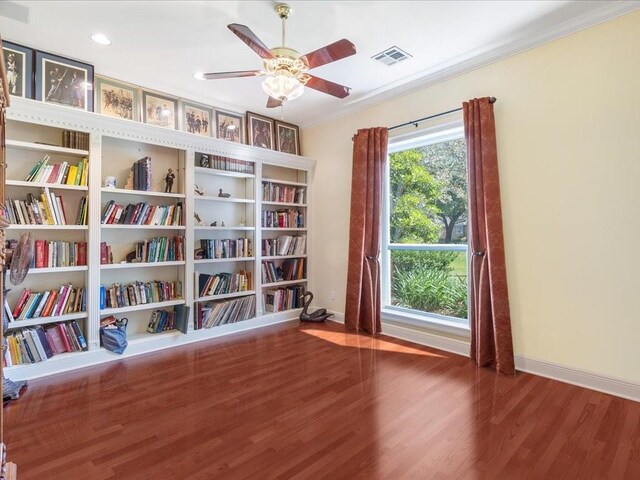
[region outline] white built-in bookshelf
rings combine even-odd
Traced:
[[[3,371],[12,379],[32,378],[289,320],[299,316],[299,298],[274,313],[271,296],[276,291],[301,293],[308,283],[309,194],[315,161],[306,158],[113,118],[16,97],[7,112],[7,200],[33,201],[37,207],[41,193],[47,192],[53,204],[59,201],[67,220],[64,224],[32,224],[26,217],[9,226],[5,233],[8,240],[18,240],[23,232],[31,232],[35,239],[56,249],[57,256],[46,259],[57,263],[32,268],[21,286],[8,285],[7,304],[13,310],[26,288],[33,292],[61,290],[62,285],[84,290],[84,308],[45,316],[30,316],[10,322],[8,335],[32,329],[77,323],[87,343],[86,350],[55,355],[41,362],[12,365]],[[129,346],[122,357],[100,347],[99,331],[101,319],[127,317]],[[77,165],[86,160],[89,166],[85,184],[75,184],[53,176],[27,181],[29,173],[48,154],[48,164]],[[186,334],[173,330],[157,333],[147,332],[150,315],[157,310],[170,310],[189,306]],[[156,299],[128,290],[131,300],[113,303],[106,299],[110,286],[145,285],[157,292],[171,292]],[[150,157],[150,190],[134,190],[127,182],[133,164],[144,157]],[[129,204],[151,211],[144,224],[119,223],[117,205],[122,206],[122,219]],[[89,134],[88,149],[76,149],[63,146],[64,130]],[[217,278],[242,278],[230,288],[210,288],[202,292],[206,280]],[[153,212],[175,212],[179,205],[181,213],[180,221],[153,224]],[[175,175],[172,192],[164,192],[165,177],[170,167]],[[77,212],[85,202],[86,223],[76,224]],[[78,264],[77,251],[79,243],[85,245],[84,264]],[[265,197],[265,187],[289,197]],[[286,248],[287,238],[297,239],[298,249]],[[104,185],[105,177],[115,177],[115,188]],[[280,215],[281,223],[264,224],[265,214],[273,221]],[[264,251],[264,244],[283,247],[279,250]],[[75,255],[61,255],[60,248],[72,249]],[[270,266],[274,276],[264,276],[265,266]],[[114,216],[103,218],[110,207]]]

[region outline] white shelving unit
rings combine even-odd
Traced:
[[[309,255],[268,257],[261,256],[261,239],[287,235],[308,234],[308,228],[261,228],[262,209],[303,208],[308,222],[310,207],[308,200],[315,163],[312,159],[118,119],[21,98],[13,98],[11,107],[7,112],[7,196],[24,199],[29,192],[35,194],[45,187],[63,196],[68,220],[75,219],[77,202],[85,195],[88,199],[88,225],[12,225],[6,229],[7,239],[16,239],[23,231],[32,231],[36,239],[87,242],[87,265],[32,269],[24,284],[16,287],[9,284],[8,302],[11,308],[24,287],[39,290],[52,289],[68,283],[86,288],[86,311],[67,315],[16,320],[11,326],[11,330],[74,320],[80,325],[88,344],[88,351],[60,354],[43,362],[10,366],[4,372],[12,380],[32,378],[114,360],[297,318],[300,309],[265,314],[262,299],[264,289],[272,286],[261,281],[262,260],[278,262],[297,258],[309,260]],[[148,282],[153,280],[182,281],[182,298],[125,307],[100,309],[100,286],[135,281]],[[183,204],[183,224],[179,226],[101,224],[102,209],[108,200],[121,204],[144,202],[155,205]],[[198,330],[193,329],[197,304],[255,297],[256,315],[246,321]],[[46,154],[51,156],[51,163],[76,163],[85,157],[89,160],[88,186],[29,183],[24,180],[29,171]],[[136,241],[178,236],[184,236],[184,261],[121,263]],[[195,270],[202,273],[249,271],[252,276],[252,288],[246,291],[198,298]],[[129,318],[128,336],[129,346],[122,356],[106,351],[99,343],[99,320],[107,315]],[[155,334],[145,332],[152,309],[172,309],[177,305],[190,306],[189,331],[185,334],[172,331]],[[194,249],[206,240],[243,239],[251,241],[252,251],[249,257],[194,259]],[[306,188],[304,204],[293,206],[263,201],[261,188],[265,181]],[[131,164],[145,155],[152,158],[152,192],[124,189]],[[198,162],[201,154],[229,159],[252,166],[251,171],[236,171],[202,167]],[[89,133],[89,150],[83,150],[61,147],[63,130]],[[111,244],[114,263],[101,265],[101,241]],[[168,168],[172,168],[176,176],[171,193],[165,193],[163,180]],[[106,176],[116,176],[116,188],[104,188],[103,181]],[[202,225],[195,222],[194,213],[200,214]],[[195,192],[196,186],[205,192],[202,197]],[[218,197],[220,188],[230,197]],[[304,279],[293,283],[305,285],[310,281]],[[291,282],[277,282],[281,287]]]

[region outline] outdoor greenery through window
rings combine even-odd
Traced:
[[[388,201],[385,218],[387,231],[383,235],[383,265],[386,307],[412,314],[444,319],[467,325],[468,292],[467,269],[467,196],[466,147],[461,127],[405,141],[391,142],[389,150]]]

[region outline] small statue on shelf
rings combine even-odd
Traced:
[[[223,220],[221,223],[221,227],[225,227],[225,223]]]
[[[220,187],[218,197],[227,198],[229,198],[231,195],[228,193],[223,192],[223,189],[221,188]]]
[[[244,218],[240,220],[239,225],[241,227],[247,226],[246,225],[246,223]]]
[[[198,226],[202,226],[203,224],[202,220],[196,212],[194,212],[194,217],[196,221]]]
[[[164,192],[167,193],[171,193],[172,191],[173,183],[175,178],[175,174],[174,174],[172,169],[170,168],[169,167],[167,175],[165,177],[165,188]]]
[[[194,184],[194,189],[195,193],[201,196],[203,196],[205,194],[205,190],[204,189],[200,189],[198,185],[196,184]]]
[[[211,223],[210,226],[215,227],[217,226],[217,221],[215,221]]]

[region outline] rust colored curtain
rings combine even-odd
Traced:
[[[388,129],[380,127],[358,130],[354,138],[350,233],[349,242],[349,255],[345,315],[345,326],[350,329],[375,334],[381,332],[380,277],[380,230],[382,195],[382,180],[386,170],[388,139]]]
[[[468,158],[469,238],[472,255],[471,264],[471,297],[470,301],[471,357],[480,367],[491,366],[500,374],[515,375],[505,259],[495,127],[493,105],[489,98],[472,99],[462,105]]]

